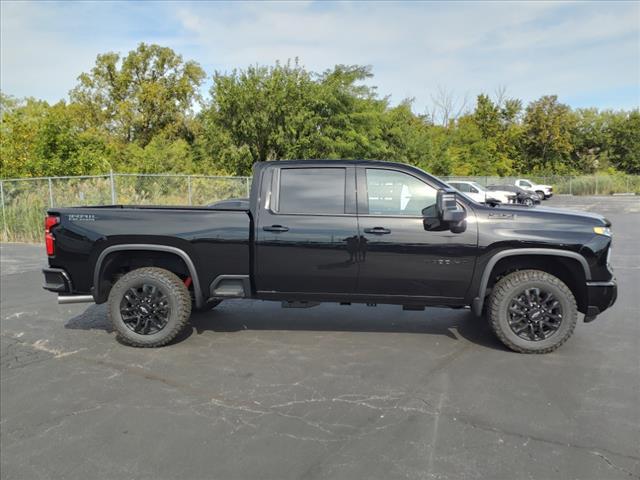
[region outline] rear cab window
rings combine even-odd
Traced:
[[[346,168],[325,167],[320,168],[281,168],[279,174],[279,185],[277,199],[277,204],[274,209],[277,214],[306,214],[339,215],[345,213]]]

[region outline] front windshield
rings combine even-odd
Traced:
[[[470,186],[471,185],[481,192],[482,192],[486,191],[485,187],[484,187],[479,184],[475,182],[470,182]]]
[[[459,183],[455,182],[448,183],[441,180],[439,181],[441,181],[448,187],[457,191],[457,194],[465,199],[469,202],[474,203],[478,203],[475,199],[471,198],[468,194],[462,191],[456,186],[454,185],[459,185]]]

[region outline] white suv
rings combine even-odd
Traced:
[[[515,185],[525,190],[534,192],[538,195],[541,200],[545,200],[553,196],[553,187],[549,185],[545,185],[537,184],[529,180],[523,179],[518,179],[515,181]]]
[[[476,182],[466,181],[449,181],[448,184],[459,191],[465,194],[477,202],[481,203],[485,203],[489,200],[497,200],[504,204],[516,202],[516,194],[512,192],[498,190],[494,191],[490,191]]]

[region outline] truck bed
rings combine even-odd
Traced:
[[[48,213],[60,215],[60,225],[56,227],[56,255],[50,258],[50,267],[64,267],[74,280],[73,293],[92,293],[94,270],[101,252],[112,245],[145,244],[169,246],[183,250],[192,260],[198,274],[203,297],[209,298],[209,286],[219,274],[249,275],[250,261],[251,216],[248,210],[240,208],[236,209],[209,207],[126,206],[120,205],[93,207],[51,208]]]

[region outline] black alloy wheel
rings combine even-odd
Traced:
[[[162,288],[146,283],[141,284],[130,287],[123,296],[120,305],[120,314],[125,325],[135,333],[143,335],[152,335],[162,330],[167,325],[171,311],[167,294]]]
[[[130,271],[119,278],[110,291],[107,303],[109,317],[119,340],[128,345],[139,347],[157,347],[165,345],[172,341],[187,325],[192,309],[191,293],[182,279],[172,272],[156,267],[143,267]]]
[[[562,280],[546,271],[531,269],[513,271],[496,282],[488,298],[487,315],[489,323],[499,340],[510,349],[522,353],[540,354],[552,352],[566,342],[572,335],[577,323],[578,313],[576,300],[572,291]]]
[[[563,314],[562,307],[560,303],[551,292],[545,291],[539,288],[528,288],[513,297],[508,309],[509,317],[508,321],[511,329],[516,335],[523,339],[531,341],[540,341],[548,338],[557,332],[560,327],[563,320]]]

